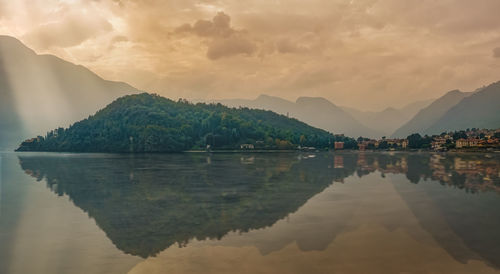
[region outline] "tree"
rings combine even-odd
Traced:
[[[389,147],[389,145],[387,141],[385,141],[385,138],[384,140],[380,142],[378,148],[381,149],[388,149]]]
[[[413,134],[412,134],[407,137],[408,143],[408,147],[416,149],[421,147],[422,143],[422,138],[420,134],[416,133],[415,133]]]

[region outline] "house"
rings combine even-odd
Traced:
[[[342,150],[344,147],[344,142],[335,142],[334,145],[335,150]]]
[[[408,143],[409,143],[407,139],[406,139],[401,142],[401,146],[404,150],[405,149],[408,147]]]
[[[474,138],[469,138],[468,140],[467,138],[467,143],[469,147],[477,147],[479,143],[479,140]]]
[[[456,141],[456,148],[471,147],[477,147],[479,144],[479,139],[472,138],[464,139],[462,138]]]
[[[439,150],[446,144],[447,140],[447,138],[441,137],[438,137],[434,138],[431,144],[433,149],[438,150]]]
[[[456,148],[458,148],[467,147],[468,145],[468,143],[466,139],[462,138],[461,138],[457,140],[456,143]]]
[[[241,144],[240,147],[240,149],[253,149],[255,148],[253,144]]]

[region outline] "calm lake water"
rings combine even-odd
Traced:
[[[363,153],[325,153],[114,155],[110,154],[0,153],[0,273],[288,273],[500,273],[500,154]]]

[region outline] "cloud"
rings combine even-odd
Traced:
[[[54,47],[59,47],[64,48],[78,45],[89,39],[110,31],[113,29],[112,25],[105,19],[78,13],[70,13],[60,20],[58,21],[41,25],[31,30],[24,35],[22,39],[39,49],[48,49]]]
[[[233,29],[230,25],[231,17],[222,12],[218,12],[212,20],[198,20],[192,25],[188,24],[184,24],[175,29],[175,33],[190,33],[203,38],[209,38],[208,47],[206,55],[209,59],[214,60],[225,57],[229,57],[242,54],[249,55],[253,54],[257,48],[256,44],[246,37],[248,33],[244,30],[239,30]]]
[[[207,53],[207,57],[213,60],[219,59],[219,58],[232,56],[240,54],[245,54],[249,55],[253,54],[256,50],[255,44],[248,40],[244,38],[236,36],[229,36],[231,37],[215,39],[209,44]]]
[[[129,39],[125,36],[121,35],[117,35],[116,37],[115,35],[111,41],[111,43],[116,43],[129,41]]]
[[[211,21],[207,20],[197,20],[193,25],[187,24],[182,25],[176,29],[176,33],[192,33],[202,37],[228,37],[237,32],[239,32],[235,30],[230,27],[230,17],[226,14],[222,12],[218,12],[215,17]]]
[[[373,109],[404,105],[414,100],[434,98],[451,89],[472,90],[487,83],[499,80],[498,51],[500,40],[499,0],[472,1],[468,0],[355,0],[298,0],[276,1],[262,0],[246,1],[222,0],[0,0],[0,32],[20,38],[37,52],[52,53],[70,61],[84,65],[108,79],[128,81],[139,88],[156,92],[169,97],[195,98],[254,97],[263,92],[293,100],[306,94],[328,98],[337,104]]]
[[[278,52],[283,53],[294,53],[298,54],[313,53],[319,53],[322,49],[322,42],[320,37],[314,33],[309,32],[297,37],[283,37],[277,40],[276,45]],[[333,44],[330,46],[334,46]]]
[[[493,57],[496,58],[500,58],[500,47],[497,47],[493,49]]]

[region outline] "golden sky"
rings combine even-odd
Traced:
[[[379,109],[389,106],[398,107],[416,100],[435,98],[452,89],[469,91],[500,79],[500,1],[496,0],[350,0],[256,0],[252,1],[222,0],[0,0],[0,34],[15,36],[37,52],[54,54],[69,61],[86,66],[106,79],[125,81],[139,88],[173,98],[217,99],[222,98],[254,98],[262,93],[294,100],[300,96],[323,96],[336,104],[367,109]]]

